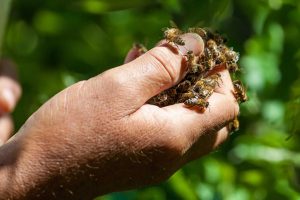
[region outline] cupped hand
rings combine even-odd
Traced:
[[[126,64],[111,69],[86,81],[79,82],[56,95],[31,116],[14,138],[0,149],[0,163],[9,163],[10,167],[5,168],[13,181],[6,189],[8,196],[12,194],[21,199],[48,199],[54,196],[59,199],[89,199],[100,194],[139,187],[163,181],[186,163],[212,151],[228,137],[228,132],[226,126],[237,115],[239,110],[238,105],[232,94],[232,84],[228,70],[220,70],[222,80],[215,92],[209,99],[209,106],[205,112],[199,112],[198,107],[188,108],[181,104],[177,104],[161,108],[146,103],[150,98],[177,83],[183,78],[187,70],[185,54],[189,49],[199,55],[203,50],[203,41],[197,34],[187,34],[182,36],[186,44],[175,49],[164,41],[141,56],[134,48],[130,51],[126,59]],[[0,191],[4,187],[0,180]]]

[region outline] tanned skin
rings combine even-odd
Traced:
[[[183,165],[212,151],[228,137],[228,131],[226,125],[236,117],[239,111],[238,105],[232,93],[233,88],[229,73],[225,70],[219,72],[222,80],[216,91],[209,99],[209,108],[203,113],[198,111],[196,107],[188,108],[182,104],[178,104],[160,108],[153,105],[145,104],[149,98],[174,85],[182,79],[186,72],[186,60],[184,55],[190,50],[199,55],[203,49],[203,41],[198,35],[190,33],[182,36],[186,45],[173,48],[160,44],[142,55],[137,54],[135,47],[130,51],[126,59],[126,64],[116,67],[88,80],[79,82],[69,87],[57,94],[36,111],[26,122],[13,138],[0,147],[0,199],[65,199],[91,199],[95,196],[154,184],[165,180]]]

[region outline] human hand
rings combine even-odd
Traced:
[[[14,138],[0,149],[0,163],[10,163],[6,174],[12,174],[10,178],[14,183],[4,190],[0,180],[0,191],[9,191],[5,194],[21,199],[48,199],[54,196],[59,199],[88,199],[100,194],[134,188],[159,182],[167,178],[186,163],[212,151],[227,138],[228,134],[226,126],[238,113],[238,105],[232,94],[232,84],[228,71],[224,70],[220,71],[222,81],[216,91],[209,99],[209,108],[203,113],[198,111],[197,107],[187,108],[182,103],[161,108],[153,105],[145,104],[149,98],[179,82],[184,76],[187,67],[186,60],[183,55],[190,49],[196,54],[200,54],[203,49],[203,41],[198,35],[192,34],[183,35],[186,45],[178,50],[171,48],[166,45],[159,45],[138,58],[133,48],[127,58],[128,63],[105,72],[96,77],[78,83],[61,92],[51,99],[32,115]]]
[[[14,109],[17,102],[21,94],[21,88],[17,80],[17,75],[15,65],[10,61],[6,59],[2,59],[4,60],[0,60],[0,146],[5,143],[13,132],[13,122],[11,117],[10,114]]]

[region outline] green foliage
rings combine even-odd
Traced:
[[[96,199],[120,199],[203,199],[207,200],[223,199],[227,200],[268,199],[300,199],[299,175],[300,163],[299,142],[300,122],[300,51],[299,47],[300,23],[300,4],[298,0],[268,0],[264,1],[210,0],[200,1],[194,0],[140,1],[134,0],[122,1],[97,0],[55,1],[44,1],[25,0],[14,2],[4,45],[5,55],[13,58],[19,65],[20,77],[24,92],[22,99],[14,114],[17,128],[43,103],[53,95],[74,82],[94,76],[109,68],[121,64],[132,43],[141,42],[150,48],[162,37],[161,29],[169,25],[169,20],[173,20],[182,28],[197,25],[214,28],[227,35],[231,46],[241,53],[242,78],[246,83],[250,100],[241,107],[241,129],[228,140],[218,151],[187,165],[168,181],[160,185],[127,192],[111,194]]]
[[[0,3],[0,57],[1,55],[2,46],[3,40],[3,36],[5,29],[5,28],[7,21],[8,13],[9,15],[10,5],[11,1],[9,0],[1,0]]]

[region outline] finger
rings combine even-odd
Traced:
[[[226,126],[222,128],[216,133],[214,133],[218,136],[216,136],[216,140],[213,142],[211,147],[213,147],[209,150],[215,150],[228,139],[231,133],[228,128],[227,126]]]
[[[177,104],[161,108],[166,111],[171,124],[174,124],[174,129],[172,131],[177,133],[182,139],[183,144],[187,146],[191,146],[197,142],[202,135],[208,134],[216,132],[225,126],[237,116],[239,111],[239,107],[236,101],[231,96],[217,93],[214,93],[209,99],[209,106],[204,112],[200,112],[196,105],[194,108],[188,108],[182,104]]]
[[[7,114],[0,117],[0,146],[4,144],[10,137],[12,135],[13,131],[14,128],[12,119],[10,115]]]
[[[185,42],[185,46],[178,46],[179,51],[167,44],[166,44],[153,48],[141,56],[131,62],[119,67],[113,69],[106,73],[106,76],[111,80],[116,80],[114,84],[122,86],[124,92],[118,91],[122,98],[127,97],[131,104],[138,108],[144,104],[147,100],[166,89],[179,82],[185,74],[187,70],[187,65],[185,57],[186,52],[190,50],[199,55],[203,50],[203,40],[198,34],[189,34],[182,35],[182,37]]]
[[[130,51],[128,52],[126,57],[124,63],[127,63],[132,61],[145,53],[146,53],[147,49],[142,45],[140,44],[134,44]]]
[[[221,76],[215,89],[215,92],[219,93],[233,97],[232,91],[234,90],[231,77],[229,71],[227,69],[223,68],[221,68],[217,73]]]
[[[183,104],[177,104],[161,108],[152,105],[146,104],[128,118],[134,121],[136,125],[135,127],[137,132],[141,130],[139,124],[142,124],[143,131],[149,130],[145,132],[159,132],[163,134],[172,145],[184,158],[184,162],[187,162],[210,152],[223,142],[225,141],[229,134],[226,125],[236,117],[239,111],[239,107],[237,103],[234,99],[227,95],[215,93],[209,98],[209,106],[205,112],[201,112],[197,107],[192,108],[188,108]]]
[[[187,161],[191,161],[196,159],[211,152],[215,150],[223,143],[227,140],[230,134],[230,133],[227,127],[223,127],[218,131],[208,134],[201,135],[201,136],[197,141],[185,154],[185,158]]]
[[[0,63],[0,112],[3,113],[12,112],[21,94],[21,88],[17,80],[17,74],[15,65],[10,61],[6,60],[1,60]]]

